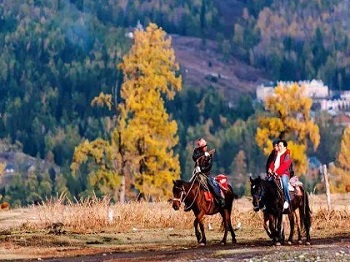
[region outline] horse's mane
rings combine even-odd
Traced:
[[[259,176],[258,178],[254,180],[255,185],[263,188],[264,192],[264,202],[268,205],[274,206],[283,201],[283,193],[280,187],[277,185],[278,181],[261,179]]]

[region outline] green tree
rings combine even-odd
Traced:
[[[271,96],[266,98],[265,105],[266,112],[259,117],[259,125],[256,134],[256,141],[259,147],[263,150],[266,156],[272,149],[271,140],[278,138],[282,138],[288,141],[288,147],[291,151],[295,167],[297,173],[305,174],[307,169],[307,161],[306,150],[309,142],[313,143],[313,148],[315,151],[320,142],[319,127],[314,123],[310,116],[311,107],[312,103],[312,99],[304,95],[304,87],[297,84],[285,85],[281,82],[275,89],[274,94]]]

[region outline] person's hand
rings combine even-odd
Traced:
[[[206,152],[203,154],[207,157],[209,157],[211,155],[207,152]]]
[[[200,167],[198,166],[196,166],[195,171],[196,173],[200,173],[201,171]]]

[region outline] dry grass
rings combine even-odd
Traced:
[[[192,212],[174,211],[169,202],[131,202],[123,204],[111,204],[109,198],[101,199],[94,198],[80,201],[77,203],[68,203],[62,198],[57,200],[44,203],[42,206],[35,206],[21,210],[19,217],[25,217],[25,221],[17,219],[17,223],[2,223],[0,229],[5,230],[16,230],[37,231],[48,229],[52,230],[52,226],[59,228],[59,233],[63,230],[68,232],[80,234],[111,232],[125,233],[139,230],[160,229],[192,229],[194,217]],[[321,236],[324,234],[334,234],[350,231],[350,194],[345,194],[341,195],[332,195],[332,208],[328,210],[325,196],[310,195],[310,205],[313,212],[312,217],[312,227],[313,233]],[[242,229],[248,234],[257,230],[262,234],[262,216],[261,212],[256,213],[252,211],[252,205],[248,199],[243,198],[235,201],[232,213],[232,221],[233,225],[242,224]],[[205,217],[205,222],[210,224],[219,229],[221,222],[221,218],[219,214]],[[0,220],[6,220],[6,211],[0,213]]]

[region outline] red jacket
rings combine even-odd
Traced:
[[[283,153],[280,157],[280,164],[276,171],[277,175],[281,177],[281,176],[285,174],[289,176],[290,178],[290,169],[292,162],[289,149],[287,149],[285,153]],[[270,169],[273,170],[274,170],[274,165],[276,160],[270,164]]]

